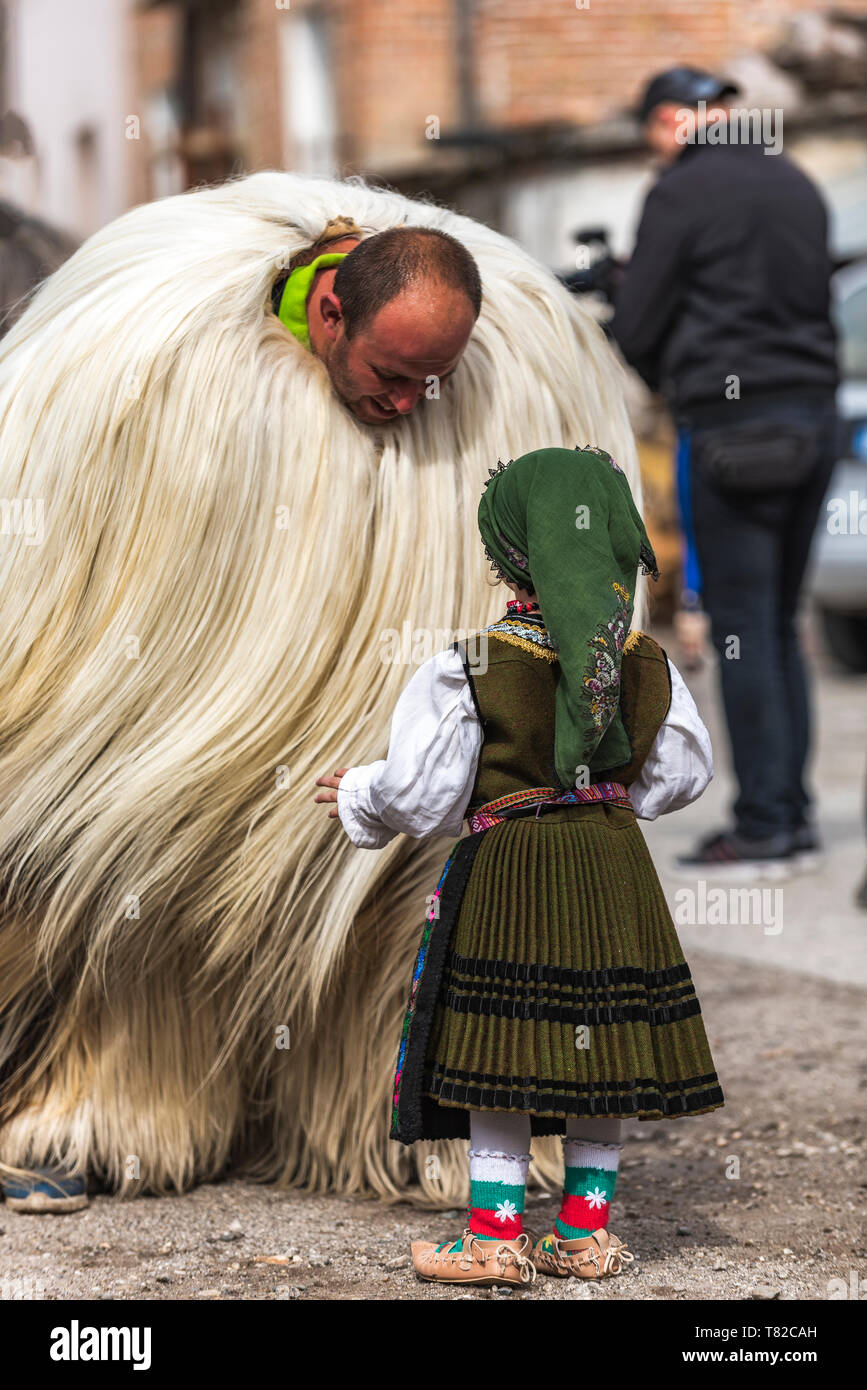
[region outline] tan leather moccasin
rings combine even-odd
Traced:
[[[468,1229],[463,1232],[459,1249],[453,1250],[454,1242],[448,1242],[441,1248],[430,1242],[412,1242],[411,1249],[413,1267],[420,1278],[430,1281],[487,1286],[495,1284],[516,1287],[532,1284],[536,1277],[536,1269],[528,1255],[530,1240],[526,1233],[513,1240],[498,1241],[478,1238]]]
[[[531,1258],[540,1272],[556,1277],[575,1277],[585,1279],[598,1279],[621,1273],[623,1265],[633,1262],[634,1257],[622,1241],[603,1227],[587,1237],[565,1240],[552,1231],[539,1239],[533,1248]]]

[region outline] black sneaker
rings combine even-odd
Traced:
[[[822,862],[822,846],[821,841],[815,829],[812,825],[805,823],[794,828],[791,832],[791,842],[792,852],[798,869],[804,871],[812,871],[818,869]]]
[[[793,846],[791,832],[783,832],[763,838],[749,838],[733,832],[716,832],[701,842],[691,854],[678,856],[676,862],[680,868],[699,871],[713,878],[752,877],[771,879],[785,879],[797,866],[797,858]]]

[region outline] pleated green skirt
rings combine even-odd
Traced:
[[[448,1112],[489,1109],[528,1113],[534,1134],[564,1133],[568,1116],[658,1118],[711,1111],[724,1103],[693,984],[659,880],[633,812],[610,804],[594,804],[509,820],[458,843],[441,881],[442,928],[437,951],[426,949],[413,986],[415,992],[426,969],[436,974],[427,980],[429,1018],[417,1034],[406,1081],[418,1094],[404,1094],[404,1115],[395,1114],[392,1136],[405,1140],[467,1134],[467,1119]],[[405,1029],[394,1100],[400,1099],[400,1070],[413,1029]],[[449,896],[449,878],[456,869],[458,882]]]

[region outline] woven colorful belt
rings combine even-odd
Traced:
[[[532,788],[510,794],[487,803],[467,816],[470,834],[485,829],[511,817],[519,812],[523,813],[535,806],[537,819],[542,808],[601,802],[609,802],[631,810],[631,803],[626,785],[615,782],[601,782],[589,786],[558,793],[558,788]]]

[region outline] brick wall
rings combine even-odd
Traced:
[[[273,0],[244,0],[240,28],[242,49],[240,57],[241,70],[244,76],[244,88],[240,98],[243,107],[240,123],[246,165],[249,170],[283,167],[283,144],[279,60],[276,26],[284,14]],[[295,7],[301,8],[296,0]]]
[[[523,0],[478,0],[477,43],[477,81],[483,94],[485,115],[494,124],[563,119],[581,124],[616,115],[626,105],[632,105],[650,76],[659,69],[680,63],[716,69],[740,55],[766,47],[781,35],[786,19],[798,12],[829,12],[832,7],[817,0],[589,0],[588,9],[578,9],[573,0],[552,0],[530,4]],[[865,16],[865,0],[845,0],[832,6],[836,11]]]
[[[589,124],[615,116],[632,105],[650,75],[666,66],[681,62],[724,70],[728,61],[773,43],[795,12],[865,14],[865,0],[734,0],[588,0],[584,9],[573,0],[475,0],[472,23],[475,85],[481,120],[492,127],[547,122]],[[278,30],[288,14],[314,5],[328,17],[341,169],[385,174],[443,162],[444,151],[424,136],[427,120],[436,116],[445,134],[461,125],[456,0],[238,0],[239,127],[246,168],[281,167],[285,149]],[[178,32],[172,6],[139,13],[136,19],[139,80],[145,87],[159,82]]]
[[[331,7],[338,41],[336,71],[341,98],[341,112],[348,159],[357,167],[386,167],[431,155],[431,143],[424,134],[427,117],[438,117],[444,129],[458,124],[458,106],[455,21],[453,0],[341,0]]]
[[[152,93],[166,88],[172,80],[180,38],[179,16],[172,7],[166,6],[134,13],[131,22],[132,80],[133,100],[129,110],[140,118],[139,140],[129,141],[131,197],[134,204],[148,200],[154,194],[151,163],[155,150],[154,132],[150,130],[147,115],[147,100]]]

